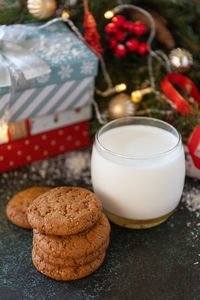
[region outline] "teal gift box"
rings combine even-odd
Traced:
[[[74,109],[91,104],[93,99],[94,85],[94,80],[98,67],[98,62],[97,58],[88,48],[85,44],[76,37],[64,24],[59,22],[49,26],[45,29],[35,30],[31,30],[32,26],[39,26],[37,25],[29,25],[24,32],[19,25],[13,25],[7,26],[8,31],[5,36],[5,42],[13,41],[18,45],[30,53],[34,54],[50,67],[50,72],[33,79],[26,80],[21,75],[16,66],[16,71],[20,79],[15,92],[10,98],[10,87],[6,86],[0,88],[0,117],[3,117],[6,111],[8,111],[9,122],[13,122],[61,112],[70,109]],[[12,57],[11,65],[13,68],[13,61],[15,64],[15,57]],[[0,31],[5,29],[1,27]]]

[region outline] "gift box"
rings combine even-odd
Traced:
[[[38,160],[89,145],[89,140],[88,121],[91,116],[91,104],[93,100],[94,86],[94,79],[97,72],[97,68],[98,62],[96,57],[63,23],[57,23],[50,26],[45,29],[35,30],[33,25],[26,26],[18,25],[13,25],[5,27],[0,26],[0,36],[3,32],[3,45],[1,50],[4,55],[0,56],[0,87],[0,118],[3,119],[6,114],[8,123],[0,126],[0,171],[2,172]],[[44,135],[50,144],[48,146],[45,142]],[[1,59],[6,57],[6,65]],[[35,148],[41,149],[36,154]]]
[[[97,58],[87,47],[84,43],[79,40],[63,23],[57,23],[41,30],[32,30],[26,31],[28,26],[14,25],[5,27],[0,26],[0,33],[3,32],[3,41],[5,44],[3,50],[7,62],[17,70],[18,80],[14,95],[10,95],[10,86],[4,86],[11,82],[9,78],[1,85],[0,92],[0,117],[3,117],[7,109],[9,112],[9,122],[32,118],[38,116],[59,112],[76,107],[81,107],[92,102],[94,87],[94,78],[97,73]],[[4,69],[0,77],[7,77],[9,76]],[[27,65],[21,62],[27,59]],[[31,70],[35,63],[37,68]],[[44,67],[40,66],[40,60],[44,65]],[[28,78],[33,78],[24,80],[24,75]],[[24,58],[24,55],[29,56]]]
[[[0,146],[0,172],[2,172],[19,167],[24,165],[69,151],[75,150],[84,147],[89,146],[90,142],[89,133],[89,120],[91,117],[91,106],[88,105],[78,109],[69,110],[59,113],[57,113],[32,119],[21,120],[8,124],[7,130],[4,134],[0,130],[0,140],[4,135],[4,141]]]
[[[69,151],[75,150],[80,148],[88,146],[90,142],[89,137],[89,121],[85,121],[71,125],[70,125],[38,134],[33,135],[26,138],[21,139],[8,143],[0,145],[0,172],[2,172],[22,166],[40,160],[63,153]]]
[[[91,108],[90,104],[81,108],[70,110],[65,111],[60,113],[57,113],[35,118],[16,121],[12,123],[9,123],[2,128],[0,128],[0,144],[3,144],[18,140],[32,136],[37,134],[46,132],[52,130],[61,128],[73,124],[79,123],[83,121],[86,121],[90,119],[92,114]]]

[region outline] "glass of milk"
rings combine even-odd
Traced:
[[[185,160],[183,147],[180,135],[174,127],[167,123],[157,119],[142,117],[126,117],[109,122],[98,131],[96,135],[92,153],[91,166],[91,170],[93,189],[102,202],[105,212],[111,221],[121,226],[131,228],[147,228],[155,226],[166,220],[174,211],[178,205],[182,194],[185,176]]]

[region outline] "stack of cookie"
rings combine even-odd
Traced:
[[[35,199],[28,208],[28,221],[33,229],[33,244],[32,259],[35,266],[41,273],[57,280],[75,280],[87,276],[99,268],[103,262],[109,242],[110,226],[106,217],[102,212],[102,206],[100,200],[91,192],[85,189],[69,187],[60,187],[52,189]]]

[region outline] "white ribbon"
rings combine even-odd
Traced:
[[[14,69],[16,73],[22,73],[26,81],[34,78],[50,73],[51,69],[50,69],[49,65],[36,55],[20,44],[20,42],[24,40],[29,27],[25,25],[18,25],[8,26],[2,25],[4,26],[0,26],[0,87],[7,87],[12,85],[12,81],[11,79],[10,72]]]

